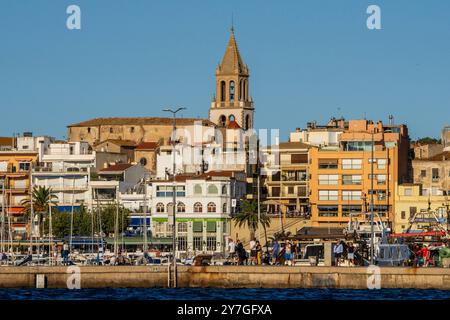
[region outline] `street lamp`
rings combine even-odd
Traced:
[[[178,109],[174,110],[168,108],[163,110],[163,111],[172,113],[173,117],[173,126],[171,142],[172,144],[172,152],[173,158],[172,169],[173,187],[173,191],[172,220],[173,246],[172,250],[173,258],[173,287],[177,287],[177,282],[176,275],[177,277],[176,264],[176,206],[177,208],[176,201],[176,160],[175,156],[176,134],[176,115],[179,111],[187,109],[183,107],[179,107]],[[169,274],[170,272],[170,263],[169,265]]]

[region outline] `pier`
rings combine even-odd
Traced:
[[[366,267],[320,267],[307,266],[303,267],[265,266],[178,266],[177,280],[179,287],[208,287],[231,288],[324,288],[347,289],[368,289],[368,278],[372,276]],[[129,288],[158,287],[162,288],[167,287],[168,281],[167,266],[83,266],[72,269],[65,267],[43,267],[0,267],[0,288],[68,288],[68,283],[75,275],[79,280],[80,288],[128,287]],[[381,288],[405,288],[428,289],[450,290],[450,268],[419,268],[385,267],[380,269]],[[74,275],[73,270],[80,273]]]

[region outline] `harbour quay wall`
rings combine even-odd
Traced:
[[[360,267],[320,267],[307,266],[303,267],[263,266],[205,266],[201,267],[187,266],[177,266],[177,281],[179,287],[208,287],[231,288],[328,288],[351,289],[367,289],[371,283],[374,287],[378,281],[380,288],[406,288],[450,290],[450,268],[418,268],[386,267],[371,269]],[[80,288],[133,287],[137,288],[160,287],[167,287],[168,281],[167,266],[84,266],[73,268],[36,266],[38,267],[0,267],[0,288],[36,288],[37,286],[49,288],[73,288],[77,281]]]

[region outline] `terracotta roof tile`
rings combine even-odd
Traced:
[[[133,166],[132,164],[126,163],[120,163],[110,166],[111,167],[101,169],[100,172],[109,172],[120,171],[124,171],[129,168]]]
[[[229,129],[241,129],[241,128],[237,122],[235,121],[230,121],[227,127]]]
[[[136,148],[135,150],[154,150],[159,146],[158,142],[141,142]]]
[[[115,144],[119,146],[127,146],[132,147],[136,146],[136,142],[131,140],[110,139],[109,139],[102,141],[95,144],[95,146],[97,146],[104,143],[108,142],[109,143]]]
[[[68,127],[77,127],[94,126],[117,125],[172,125],[173,120],[172,118],[156,117],[114,117],[112,118],[96,118],[85,121],[78,123],[68,125]],[[215,125],[207,119],[193,118],[177,118],[176,121],[177,125],[185,126],[188,125],[193,125],[197,121],[201,121],[203,125]]]

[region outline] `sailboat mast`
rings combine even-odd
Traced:
[[[117,258],[118,252],[118,242],[119,224],[119,195],[119,189],[120,188],[116,187],[116,212],[115,219],[114,238],[114,253]]]
[[[370,217],[371,237],[370,252],[370,262],[373,266],[374,262],[374,129],[373,127],[372,132],[371,159],[371,191],[370,208],[371,212]]]
[[[147,234],[147,212],[148,208],[147,201],[147,183],[144,179],[144,216],[143,227],[144,231],[143,236],[143,251],[144,253],[147,252],[148,245]]]
[[[73,232],[74,211],[74,199],[75,181],[75,176],[73,176],[72,183],[72,189],[71,208],[71,216],[70,227],[70,231],[69,246],[70,250],[72,250]]]
[[[0,249],[3,253],[4,251],[4,223],[5,217],[4,219],[5,211],[5,198],[6,200],[5,193],[5,186],[6,176],[5,178],[2,182],[2,208],[1,219],[0,224],[1,222],[0,233]]]

